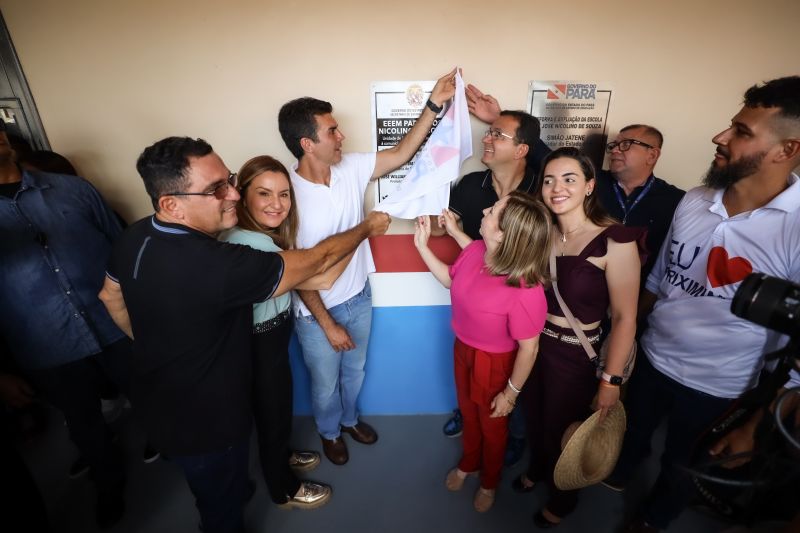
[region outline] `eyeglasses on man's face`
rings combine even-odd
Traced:
[[[634,139],[625,139],[621,141],[612,141],[606,145],[606,151],[610,153],[616,148],[617,148],[622,152],[628,151],[632,145],[639,145],[649,149],[656,147],[641,141]]]
[[[209,190],[202,192],[173,192],[162,195],[165,196],[213,196],[217,199],[221,200],[225,199],[228,194],[229,187],[236,187],[238,180],[238,176],[236,173],[230,172],[227,179],[216,184]]]
[[[500,130],[496,128],[488,128],[484,133],[484,137],[490,136],[494,140],[498,140],[502,138],[505,138],[516,141],[515,137],[505,133]]]

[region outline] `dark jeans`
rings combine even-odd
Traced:
[[[248,471],[249,439],[219,452],[190,456],[172,456],[168,459],[181,468],[196,501],[196,506],[200,514],[204,533],[244,533],[243,510],[248,494]]]
[[[271,331],[254,335],[253,340],[254,357],[253,361],[254,415],[258,439],[258,446],[263,475],[272,501],[279,504],[284,503],[300,489],[300,482],[289,466],[288,462],[290,451],[288,445],[292,429],[293,403],[293,388],[288,349],[292,326],[291,317]]]
[[[101,408],[101,397],[109,379],[124,393],[128,393],[129,377],[129,366],[132,355],[131,340],[124,338],[104,348],[103,352],[58,367],[26,371],[35,387],[64,415],[71,439],[90,468],[91,475],[100,492],[120,490],[124,481],[123,459],[118,449],[112,442],[112,435],[105,422]]]
[[[691,479],[680,467],[689,465],[692,459],[696,443],[707,428],[729,408],[733,400],[715,397],[682,385],[653,368],[642,352],[637,361],[637,366],[631,380],[625,405],[627,413],[627,428],[620,458],[611,476],[615,482],[625,484],[633,477],[636,469],[649,452],[652,436],[663,418],[667,417],[668,426],[664,452],[661,458],[661,470],[654,486],[644,504],[643,517],[650,525],[660,529],[666,529],[671,521],[681,513],[694,491]]]

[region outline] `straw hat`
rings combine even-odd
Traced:
[[[600,482],[612,472],[620,453],[626,425],[626,418],[624,408],[621,402],[617,404],[609,410],[605,420],[601,424],[599,420],[600,412],[596,411],[584,422],[575,422],[565,431],[562,441],[562,452],[555,467],[554,476],[555,485],[562,490],[577,489]]]

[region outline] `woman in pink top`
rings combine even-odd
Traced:
[[[446,487],[453,492],[461,489],[467,476],[480,471],[481,485],[474,498],[474,508],[480,512],[488,511],[494,502],[495,490],[499,482],[508,432],[508,415],[514,407],[517,397],[533,366],[538,349],[539,334],[545,324],[546,302],[542,285],[545,281],[552,230],[549,213],[543,205],[525,193],[513,192],[485,210],[480,229],[483,240],[472,241],[459,230],[452,215],[447,210],[443,216],[445,227],[464,249],[455,262],[449,267],[436,257],[429,248],[430,222],[427,216],[418,218],[415,235],[415,244],[427,266],[440,283],[451,289],[452,311],[452,326],[456,336],[454,351],[456,388],[459,407],[463,415],[463,453],[459,464],[446,475]]]

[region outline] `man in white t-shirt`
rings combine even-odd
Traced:
[[[401,167],[415,154],[433,125],[434,119],[455,92],[455,69],[438,80],[417,122],[396,146],[376,153],[342,153],[342,143],[345,138],[333,116],[331,103],[307,97],[289,101],[279,112],[279,129],[286,146],[299,159],[290,172],[300,219],[297,244],[301,248],[308,248],[330,235],[358,224],[363,218],[363,201],[368,182]],[[345,270],[328,291],[298,291],[294,304],[297,334],[311,379],[312,410],[326,457],[339,466],[350,458],[340,432],[348,433],[356,442],[372,445],[378,437],[374,429],[358,418],[357,399],[362,386],[371,321],[371,294],[367,277],[375,270],[368,242],[364,242],[356,250]]]
[[[652,309],[641,343],[642,350],[626,401],[628,424],[622,455],[607,485],[620,490],[634,474],[636,468],[648,452],[652,435],[664,417],[668,418],[667,436],[660,474],[639,515],[626,531],[657,531],[665,528],[679,515],[693,492],[690,477],[680,468],[691,463],[698,439],[730,406],[734,400],[756,385],[766,354],[778,348],[782,340],[779,334],[734,315],[730,310],[731,301],[742,280],[753,271],[800,283],[800,178],[791,171],[800,164],[800,76],[777,79],[746,91],[743,108],[734,116],[729,127],[712,139],[717,146],[715,157],[702,185],[688,192],[678,206],[658,259],[649,277],[639,306],[643,314]],[[736,433],[713,448],[714,453],[738,452]],[[794,373],[790,382],[799,381]]]

